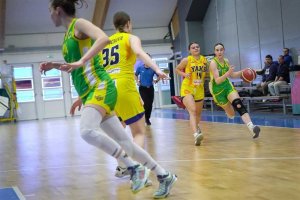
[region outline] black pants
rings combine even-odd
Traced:
[[[146,123],[148,120],[149,122],[150,116],[151,118],[152,107],[154,99],[154,87],[152,86],[149,87],[139,86],[139,90],[141,97],[144,102],[145,116]]]

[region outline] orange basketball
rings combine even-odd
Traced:
[[[249,83],[256,79],[256,74],[255,70],[254,70],[250,68],[247,68],[243,70],[241,75],[241,79],[245,82]]]

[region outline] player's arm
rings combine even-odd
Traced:
[[[185,73],[184,71],[188,63],[188,59],[187,58],[183,58],[177,67],[176,66],[175,72],[181,76],[189,78],[190,76],[190,74],[189,73]]]
[[[60,69],[60,67],[65,63],[55,62],[42,62],[42,64],[41,62],[39,66],[40,68],[40,72],[46,75],[46,72],[52,69]]]
[[[211,72],[216,83],[217,84],[219,84],[223,82],[229,77],[231,76],[229,75],[233,72],[234,68],[232,67],[230,67],[229,71],[227,71],[224,75],[220,76],[219,77],[219,72],[217,68],[217,64],[213,59],[210,63],[210,68],[209,66],[210,72]]]
[[[156,74],[158,74],[160,78],[169,78],[166,74],[161,71],[161,70],[157,65],[150,57],[149,55],[145,53],[141,45],[141,41],[140,40],[137,36],[133,35],[131,35],[129,40],[130,40],[131,49],[133,50],[133,51],[137,56],[140,59],[144,62],[144,64],[150,67],[154,70]]]
[[[79,61],[71,63],[61,66],[61,70],[69,72],[84,65],[97,54],[110,42],[109,37],[99,28],[89,21],[81,18],[76,21],[75,28],[75,34],[78,38],[82,38],[82,39],[90,37],[94,42],[90,49],[85,53]]]
[[[230,74],[230,78],[240,78],[242,73],[242,71],[240,71],[234,72],[234,71]],[[231,66],[228,59],[225,59],[228,65],[229,67],[230,65],[230,68],[234,67],[232,64]]]

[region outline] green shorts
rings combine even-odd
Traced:
[[[229,101],[228,99],[228,95],[233,92],[237,92],[231,83],[229,84],[223,85],[223,87],[222,88],[218,88],[218,91],[216,88],[212,88],[211,91],[212,97],[213,95],[214,100],[217,105],[222,106],[226,105]]]

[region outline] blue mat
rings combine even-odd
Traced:
[[[9,188],[1,188],[0,191],[0,200],[25,200],[25,199],[18,189],[17,187],[13,187]]]

